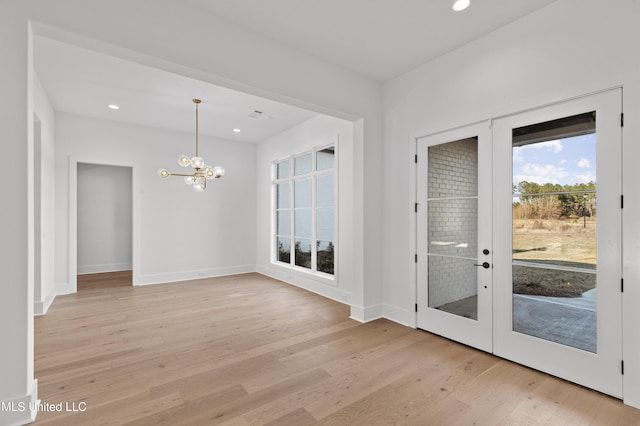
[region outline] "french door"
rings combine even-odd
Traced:
[[[621,141],[622,90],[605,92],[505,117],[495,120],[417,139],[417,327],[426,330],[602,392],[618,397],[622,397],[621,262]]]
[[[495,269],[494,350],[495,354],[617,397],[622,397],[621,262],[621,122],[622,104],[621,90],[614,90],[495,120],[493,127],[495,165],[494,183]]]
[[[417,249],[418,306],[417,323],[419,328],[445,336],[485,351],[492,352],[492,276],[491,161],[491,129],[487,123],[467,127],[418,139],[417,144],[418,159],[417,176],[417,230],[418,234]]]

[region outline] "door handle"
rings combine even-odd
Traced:
[[[481,264],[474,264],[474,266],[480,266],[486,269],[490,268],[490,266],[491,266],[489,262],[484,262]]]

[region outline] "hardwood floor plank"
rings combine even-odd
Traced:
[[[260,425],[271,422],[291,412],[302,408],[317,401],[343,394],[347,390],[355,383],[363,382],[365,380],[375,374],[372,369],[361,366],[344,373],[337,377],[332,377],[322,382],[282,396],[245,413],[244,416],[252,425]]]
[[[298,409],[286,415],[266,424],[268,426],[299,426],[314,425],[318,423],[315,418],[304,409]]]
[[[349,319],[349,307],[259,274],[249,274],[133,288],[126,273],[81,278],[89,283],[76,294],[57,297],[46,316],[35,317],[35,374],[39,381],[39,396],[44,403],[86,403],[86,412],[40,412],[35,424],[58,425],[126,424],[131,425],[312,425],[444,424],[448,425],[545,424],[640,424],[640,411],[623,405],[620,401],[445,339],[382,319],[364,325]]]
[[[631,407],[625,405],[620,401],[609,398],[605,398],[601,407],[595,415],[591,424],[595,426],[602,426],[611,425],[612,419],[616,419],[617,423],[623,425],[633,425],[635,426],[640,425],[640,420],[637,415],[637,410]]]
[[[398,368],[394,367],[390,368],[360,380],[351,381],[343,386],[335,386],[325,391],[321,398],[315,398],[313,402],[305,404],[304,408],[319,420],[329,415],[335,411],[347,406],[384,387],[398,379],[415,373],[416,367],[409,365],[405,365]],[[336,377],[342,377],[344,373],[342,373]]]
[[[395,393],[390,395],[387,400],[376,409],[356,419],[351,419],[356,424],[397,424],[403,422],[417,421],[425,418],[423,414],[432,412],[447,399],[452,399],[451,394],[453,390],[470,380],[471,376],[460,370],[451,371],[444,369],[440,369],[436,366],[428,365],[415,373],[389,384]],[[459,406],[466,405],[457,400],[453,404]]]
[[[591,424],[602,407],[605,400],[611,399],[597,392],[573,392],[571,398],[566,399],[563,405],[563,409],[556,412],[549,422],[555,424]],[[612,417],[612,424],[626,424],[624,423],[615,421]],[[624,414],[620,410],[619,415]]]
[[[319,425],[346,426],[353,425],[358,423],[365,424],[376,424],[377,421],[388,407],[399,403],[407,397],[400,393],[392,386],[385,386],[370,394],[322,418],[318,423]]]
[[[231,386],[209,394],[197,399],[184,402],[183,405],[175,407],[137,419],[133,422],[124,424],[129,424],[133,426],[174,425],[180,422],[189,422],[195,417],[205,414],[219,406],[224,406],[246,396],[246,391],[239,385],[235,384]]]
[[[567,386],[563,386],[563,381],[559,379],[551,377],[546,377],[540,385],[540,386],[518,404],[515,409],[516,413],[521,413],[535,419],[543,425],[550,420],[557,411],[560,406],[571,396],[571,389]]]
[[[280,359],[283,364],[293,368],[298,367],[307,368],[311,365],[315,365],[319,363],[330,363],[336,361],[340,362],[344,357],[356,353],[363,353],[377,350],[379,346],[395,339],[409,334],[410,329],[392,323],[387,320],[381,320],[374,323],[365,324],[361,327],[358,334],[351,333],[339,339],[330,341],[316,346],[310,347],[306,349],[284,357]]]
[[[544,374],[510,362],[502,360],[471,380],[463,387],[456,390],[452,395],[460,400],[472,406],[476,400],[489,394],[503,395],[508,398],[521,398],[529,392],[533,391],[546,376]]]

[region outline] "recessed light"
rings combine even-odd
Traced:
[[[241,131],[240,129],[236,128],[235,129],[234,127],[233,132],[238,133],[242,132]]]
[[[109,108],[114,110],[118,110],[119,108],[119,106],[117,105],[112,104],[108,105]]]
[[[461,11],[467,8],[470,4],[470,0],[456,0],[453,5],[453,10],[456,11]]]

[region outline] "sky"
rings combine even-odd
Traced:
[[[535,182],[539,184],[551,183],[559,185],[596,182],[596,133],[593,134],[543,142],[513,148],[513,184],[517,185],[521,181]]]

